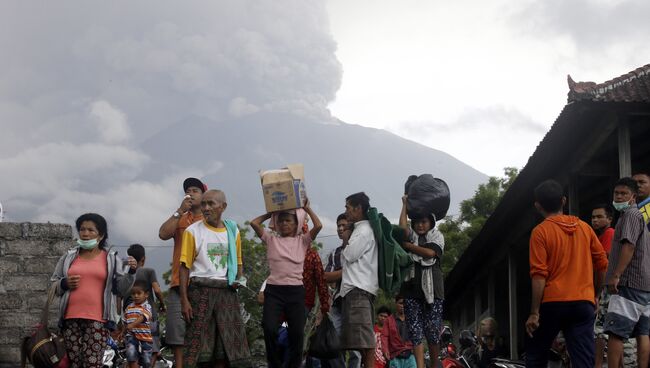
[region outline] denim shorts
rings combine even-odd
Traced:
[[[151,343],[138,340],[132,336],[127,336],[126,351],[126,357],[128,362],[140,362],[143,367],[150,367],[151,365],[152,346]]]

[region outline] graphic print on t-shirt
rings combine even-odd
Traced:
[[[227,244],[221,243],[207,243],[207,253],[210,260],[217,270],[227,268],[227,259],[228,253]]]

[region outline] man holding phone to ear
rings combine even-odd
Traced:
[[[169,293],[167,300],[166,343],[172,347],[174,353],[175,365],[178,368],[183,368],[183,353],[185,330],[185,322],[182,317],[179,289],[180,283],[180,276],[179,271],[180,267],[181,245],[182,235],[187,227],[196,222],[204,219],[201,210],[201,198],[203,194],[207,189],[206,185],[196,178],[191,177],[184,180],[183,184],[183,188],[185,195],[179,207],[161,226],[159,232],[159,237],[163,240],[174,239],[174,246],[172,262],[172,272]]]

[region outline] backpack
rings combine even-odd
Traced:
[[[391,224],[387,218],[375,208],[371,207],[368,211],[368,219],[374,233],[376,242],[378,249],[378,283],[380,288],[389,295],[393,295],[397,293],[402,283],[408,274],[408,270],[412,264],[412,260],[408,254],[401,246],[396,238],[400,239],[402,233],[400,228]]]
[[[64,341],[62,337],[50,332],[48,328],[48,319],[49,307],[54,298],[56,288],[56,284],[53,284],[48,293],[48,298],[43,309],[41,316],[41,321],[35,327],[35,331],[30,335],[23,338],[21,346],[21,363],[23,368],[26,366],[27,358],[34,368],[62,368],[67,367],[67,356]]]

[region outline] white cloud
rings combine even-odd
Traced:
[[[333,35],[339,44],[337,55],[344,66],[344,79],[336,100],[330,106],[334,116],[344,121],[388,130],[431,147],[442,150],[490,175],[500,175],[502,166],[523,166],[566,103],[568,90],[566,75],[571,74],[575,80],[604,82],[650,62],[650,51],[646,46],[650,40],[650,23],[646,20],[650,2],[639,0],[526,0],[522,1],[502,0],[440,2],[415,0],[394,1],[388,0],[328,0]],[[426,130],[437,130],[435,135]]]
[[[108,143],[115,143],[127,141],[131,137],[131,132],[127,122],[127,117],[123,112],[113,106],[108,102],[104,100],[99,100],[92,103],[90,109],[90,116],[96,123],[103,140]]]
[[[232,99],[229,106],[229,112],[233,117],[239,117],[255,113],[260,109],[256,106],[247,102],[245,98],[241,97],[237,97]]]

